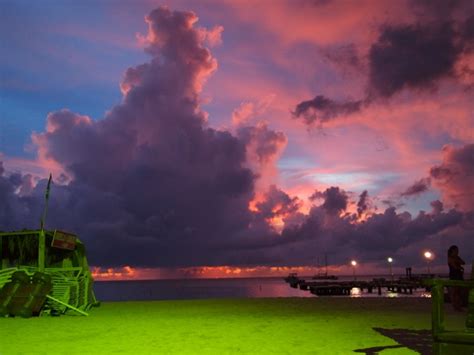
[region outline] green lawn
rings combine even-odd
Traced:
[[[0,354],[203,354],[356,354],[352,350],[377,346],[396,345],[396,341],[373,330],[372,327],[415,329],[430,329],[431,315],[431,300],[416,298],[282,298],[278,299],[251,299],[127,302],[103,303],[100,308],[92,308],[89,317],[67,315],[59,317],[23,318],[0,318]],[[447,324],[451,327],[463,327],[465,314],[456,314],[448,311]],[[382,350],[382,354],[417,354],[409,348]]]

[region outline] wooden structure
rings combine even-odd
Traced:
[[[433,354],[438,355],[445,355],[456,354],[460,355],[465,354],[469,355],[474,354],[474,279],[467,281],[439,279],[424,280],[425,284],[431,287],[432,303],[432,323],[433,345]],[[465,330],[455,331],[445,329],[443,304],[444,304],[444,287],[461,287],[469,289],[468,303],[468,307]]]
[[[47,211],[52,175],[50,174],[45,193],[45,206],[38,230],[25,230],[0,233],[0,317],[19,315],[26,318],[35,315],[49,314],[58,315],[70,310],[86,316],[89,308],[100,304],[96,299],[92,288],[93,281],[87,260],[84,245],[75,234],[57,230],[48,230],[44,228]]]
[[[27,317],[32,315],[47,314],[62,314],[69,310],[85,315],[90,307],[100,304],[95,297],[93,290],[93,281],[87,260],[84,245],[75,235],[57,230],[51,231],[41,229],[39,230],[28,230],[0,233],[0,316],[11,316],[18,315]],[[37,307],[42,297],[44,300],[40,308]],[[28,310],[18,310],[28,304]]]

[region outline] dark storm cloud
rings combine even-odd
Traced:
[[[437,200],[433,201],[430,204],[432,208],[432,213],[434,214],[438,214],[442,212],[444,208],[443,203],[441,201]]]
[[[331,62],[336,64],[342,68],[357,69],[362,69],[362,63],[357,51],[356,45],[352,43],[350,44],[340,45],[327,48],[322,51],[323,55]]]
[[[238,129],[237,136],[245,145],[247,149],[247,152],[254,156],[259,164],[266,164],[272,160],[287,142],[286,136],[281,132],[272,131],[266,124],[260,124],[256,126],[247,126]]]
[[[431,182],[429,178],[423,178],[418,181],[417,181],[412,185],[407,188],[401,195],[406,197],[409,196],[416,196],[425,192],[429,190]]]
[[[466,41],[467,45],[471,46],[469,49],[472,50],[473,48],[471,47],[474,45],[473,40],[474,42],[474,15],[473,13],[466,21],[462,27],[462,30],[461,35],[463,40]]]
[[[203,236],[181,217],[185,211],[168,209],[162,214],[155,213],[147,218],[142,218],[135,210],[136,206],[124,208],[130,199],[83,184],[74,183],[66,186],[54,184],[50,200],[50,213],[46,225],[81,232],[81,236],[86,242],[90,258],[94,263],[102,265],[121,265],[126,264],[155,266],[240,264],[255,265],[313,265],[317,254],[329,253],[331,263],[344,264],[351,258],[355,257],[364,262],[377,262],[385,259],[387,252],[408,264],[416,263],[419,248],[431,246],[436,253],[445,253],[434,240],[454,240],[462,246],[466,257],[473,257],[467,251],[474,250],[473,242],[468,233],[474,226],[474,214],[470,212],[464,213],[454,209],[444,212],[440,201],[433,201],[433,213],[420,212],[414,219],[408,212],[397,213],[395,207],[389,207],[382,213],[372,213],[362,224],[343,211],[348,205],[348,195],[338,187],[332,187],[323,192],[316,192],[313,200],[323,199],[323,203],[313,206],[307,215],[298,212],[299,200],[272,186],[265,195],[265,199],[257,204],[258,211],[248,219],[249,224],[242,229],[229,228],[226,234]],[[4,229],[18,228],[19,222],[37,229],[43,205],[46,179],[40,181],[28,198],[15,194],[19,179],[1,175],[0,180],[0,196],[5,203],[1,205],[0,215]],[[280,236],[273,232],[265,220],[284,215],[288,222]],[[211,224],[222,231],[221,223],[203,210],[193,211],[208,219]],[[362,193],[358,201],[367,201],[368,194]],[[140,189],[136,186],[131,192],[144,196]],[[234,216],[228,223],[238,221],[240,217]],[[148,204],[147,209],[153,211],[153,207]],[[159,200],[155,204],[163,208]],[[185,262],[176,258],[186,258]]]
[[[348,203],[348,196],[345,191],[342,190],[338,187],[331,187],[322,192],[316,191],[310,198],[310,200],[325,199],[321,207],[330,214],[336,214],[346,210]]]
[[[283,191],[279,189],[273,184],[266,193],[264,201],[256,203],[257,212],[262,215],[263,218],[270,218],[281,215],[285,215],[292,214],[297,212],[301,206],[301,201],[299,201],[297,197],[291,197]]]
[[[15,228],[24,227],[28,225],[34,228],[39,228],[40,221],[41,195],[38,190],[33,188],[33,183],[30,175],[23,175],[16,173],[10,175],[6,175],[2,161],[0,161],[0,230],[7,231]],[[46,181],[40,181],[37,185],[38,188],[43,188],[43,196],[44,194],[44,188],[46,185]]]
[[[367,57],[367,78],[366,97],[360,100],[342,102],[338,103],[323,95],[318,95],[314,99],[302,101],[296,105],[293,114],[294,118],[303,118],[305,123],[310,126],[316,123],[320,124],[331,119],[348,116],[359,111],[380,99],[388,99],[405,89],[412,90],[432,90],[437,88],[440,80],[445,78],[458,79],[463,75],[455,66],[462,61],[465,54],[471,53],[474,49],[474,15],[472,15],[472,1],[414,1],[412,5],[417,21],[411,24],[393,25],[382,25],[379,29],[378,38],[370,47]],[[345,68],[352,67],[361,70],[360,59],[353,43],[339,48],[326,50],[326,57]]]
[[[331,263],[345,264],[355,257],[362,263],[374,262],[383,264],[388,254],[404,263],[404,266],[419,265],[423,262],[418,255],[423,248],[430,247],[436,253],[444,255],[445,251],[440,245],[441,235],[448,240],[455,240],[467,248],[465,253],[468,258],[473,256],[469,250],[474,250],[474,240],[468,238],[468,230],[466,226],[470,215],[456,210],[430,214],[421,212],[414,218],[407,212],[398,213],[394,207],[387,208],[383,213],[372,213],[363,223],[354,223],[352,216],[331,214],[321,206],[314,206],[301,223],[284,229],[281,238],[277,238],[273,245],[266,245],[264,250],[272,250],[275,255],[286,253],[287,264],[298,265],[315,265],[315,255],[331,254]]]
[[[377,41],[372,44],[369,53],[369,83],[368,87],[369,99],[388,98],[404,89],[431,89],[436,88],[440,79],[447,78],[456,78],[455,66],[463,54],[472,50],[472,38],[470,34],[472,30],[472,15],[466,19],[465,14],[472,13],[472,1],[432,1],[418,0],[411,3],[418,20],[415,24],[382,26]]]
[[[448,145],[443,148],[443,163],[439,165],[435,166],[430,169],[430,175],[433,182],[441,191],[446,201],[454,204],[459,208],[465,211],[470,211],[474,210],[474,144],[469,144],[458,148]]]
[[[440,78],[453,75],[454,66],[463,48],[455,43],[455,31],[451,22],[447,22],[442,24],[426,25],[386,26],[382,30],[376,43],[372,45],[369,54],[370,71],[369,76],[369,88],[370,96],[388,97],[405,88],[415,89],[420,88],[432,88]]]
[[[412,10],[416,15],[420,19],[428,18],[429,20],[438,19],[445,19],[450,18],[455,10],[462,9],[467,12],[472,8],[472,2],[469,0],[411,0],[409,4]]]
[[[295,108],[293,115],[296,119],[302,117],[305,123],[309,125],[316,123],[322,123],[340,116],[347,116],[356,113],[360,111],[362,102],[360,101],[355,101],[337,102],[322,95],[318,95],[314,99],[300,102]]]
[[[459,227],[464,217],[463,213],[453,210],[446,213],[441,213],[436,215],[428,214],[421,212],[414,218],[407,212],[399,213],[393,207],[388,209],[382,214],[376,214],[372,216],[364,223],[357,226],[354,231],[356,241],[354,246],[363,257],[365,259],[370,259],[383,258],[387,252],[401,255],[403,250],[412,246],[421,245],[438,248],[438,244],[431,242],[432,237],[440,238],[440,233],[445,233],[445,236],[450,235],[455,238],[457,232],[454,230]],[[416,263],[416,259],[411,261]]]
[[[235,137],[226,131],[218,131],[206,126],[205,113],[200,110],[198,97],[204,80],[216,69],[216,62],[208,49],[202,46],[203,34],[192,26],[198,18],[191,12],[174,12],[163,7],[151,12],[146,18],[149,28],[147,52],[152,55],[152,61],[127,70],[121,85],[124,96],[122,103],[112,108],[105,118],[96,122],[87,117],[65,110],[54,112],[48,116],[46,131],[33,136],[40,155],[58,162],[73,179],[67,186],[56,186],[52,193],[51,224],[60,224],[79,233],[90,247],[93,263],[104,265],[119,265],[126,262],[139,266],[164,265],[173,266],[214,263],[212,248],[218,245],[223,238],[245,230],[252,219],[247,203],[253,198],[255,175],[246,165],[246,140]],[[257,151],[262,160],[272,152],[272,142],[282,140],[281,135],[266,129],[259,133]],[[16,225],[20,228],[32,225]]]
[[[367,190],[364,190],[360,195],[357,204],[357,212],[359,217],[365,212],[368,210],[369,206],[369,199]]]

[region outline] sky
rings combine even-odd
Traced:
[[[460,246],[460,254],[469,265],[474,258],[474,4],[470,1],[338,1],[334,0],[254,1],[47,1],[38,2],[3,0],[0,7],[0,230],[38,228],[47,177],[54,174],[46,226],[75,232],[86,244],[90,261],[98,277],[197,277],[281,275],[290,271],[315,272],[326,254],[332,273],[351,273],[349,261],[356,259],[361,273],[386,272],[388,255],[399,271],[410,265],[422,272],[427,266],[422,253],[429,249],[435,254],[429,265],[446,273],[446,251],[451,244]]]

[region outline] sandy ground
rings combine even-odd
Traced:
[[[24,318],[0,318],[0,354],[211,354],[356,354],[353,350],[381,347],[381,354],[417,354],[416,345],[409,342],[408,347],[382,349],[388,346],[405,345],[407,340],[399,339],[401,329],[402,335],[413,330],[424,330],[416,336],[418,344],[423,340],[421,334],[428,335],[428,348],[430,344],[429,332],[431,325],[431,300],[422,298],[276,298],[272,299],[246,299],[134,302],[109,302],[91,310],[89,317],[66,315],[59,317]],[[463,329],[466,314],[459,314],[447,308],[447,327]],[[388,329],[388,336],[376,331],[373,327]],[[365,349],[359,353],[368,353]]]

